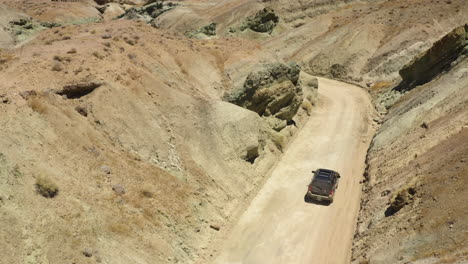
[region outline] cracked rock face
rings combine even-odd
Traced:
[[[403,80],[403,85],[411,87],[429,82],[431,80],[442,71],[450,66],[450,64],[456,60],[466,52],[464,48],[468,46],[468,23],[463,26],[458,27],[438,41],[428,50],[415,58],[399,72]]]
[[[286,64],[278,63],[264,65],[260,70],[250,73],[246,79],[242,88],[225,96],[225,100],[253,111],[257,113],[261,116],[273,116],[279,119],[289,121],[294,117],[298,110],[303,99],[303,94],[299,79],[300,67],[295,63]]]

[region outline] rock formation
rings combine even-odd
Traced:
[[[295,63],[286,64],[278,63],[264,65],[260,70],[250,73],[246,79],[242,88],[235,91],[225,96],[225,100],[253,111],[257,113],[261,116],[273,116],[279,119],[288,121],[292,119],[297,112],[303,100],[303,94],[299,79],[300,67]]]
[[[240,26],[240,30],[243,31],[249,28],[250,29],[257,32],[264,33],[271,33],[276,26],[279,21],[279,18],[272,9],[268,8],[264,8],[255,15],[247,18],[245,22]]]
[[[217,23],[211,23],[197,30],[195,30],[186,34],[188,37],[202,39],[204,38],[216,36]]]
[[[176,6],[172,3],[156,2],[140,7],[133,7],[129,9],[123,14],[117,17],[117,19],[125,19],[138,20],[142,20],[148,23],[150,23],[156,18],[162,14],[174,8]]]
[[[437,75],[448,68],[452,62],[456,60],[463,53],[467,53],[468,37],[468,24],[466,24],[457,28],[438,41],[428,50],[418,56],[403,68],[399,72],[403,80],[403,86],[410,88],[413,86],[420,85],[430,81]],[[399,89],[403,89],[401,85]]]

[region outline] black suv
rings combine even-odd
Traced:
[[[311,182],[308,186],[308,191],[306,197],[312,199],[319,201],[326,201],[333,202],[334,194],[338,186],[338,182],[340,177],[339,173],[335,171],[326,169],[320,169],[311,172],[315,174],[314,175]]]

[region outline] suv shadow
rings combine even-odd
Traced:
[[[304,197],[304,202],[307,203],[319,205],[326,206],[328,206],[332,203],[329,201],[318,201],[311,198],[306,194]]]

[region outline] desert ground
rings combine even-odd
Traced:
[[[468,5],[466,0],[187,0],[172,1],[132,0],[0,0],[0,263],[56,264],[69,263],[339,263],[468,263]],[[314,170],[320,168],[336,169],[342,175],[333,204],[311,202],[304,198]]]

